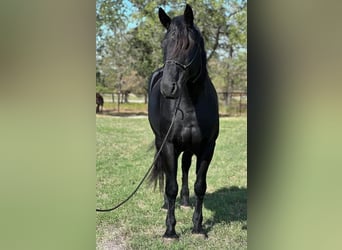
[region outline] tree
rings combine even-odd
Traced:
[[[97,0],[96,3],[96,62],[97,88],[108,90],[115,88],[115,83],[120,77],[117,73],[121,67],[114,58],[120,58],[121,56],[120,51],[114,49],[122,44],[121,39],[127,20],[124,7],[122,0],[117,0],[113,1],[109,0]]]

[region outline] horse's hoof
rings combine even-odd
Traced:
[[[175,233],[168,233],[166,232],[163,236],[164,241],[169,242],[171,242],[179,239],[179,236]]]
[[[202,229],[203,230],[192,230],[192,235],[199,238],[207,239],[208,237],[207,233]]]
[[[163,240],[164,244],[169,244],[175,242],[179,240],[179,238],[173,238],[163,237]]]

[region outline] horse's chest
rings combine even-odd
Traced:
[[[176,137],[177,139],[177,143],[178,143],[185,147],[189,147],[199,145],[202,139],[202,136],[201,131],[199,127],[196,123],[197,122],[190,122],[190,123],[180,126]]]

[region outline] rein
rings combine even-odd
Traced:
[[[155,164],[165,144],[170,133],[176,118],[177,112],[178,111],[180,110],[179,107],[181,99],[181,95],[180,94],[178,101],[178,102],[175,106],[174,112],[171,123],[166,134],[159,150],[156,155],[155,154],[154,160],[148,170],[145,175],[132,193],[124,200],[118,204],[111,208],[105,209],[100,209],[96,208],[96,212],[109,212],[114,210],[120,207],[124,204],[131,199],[138,190],[145,180]],[[184,117],[183,118],[184,115],[182,111],[182,113],[182,120]]]

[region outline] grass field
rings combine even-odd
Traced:
[[[208,233],[208,239],[199,238],[191,234],[193,209],[186,210],[181,208],[177,201],[176,214],[176,230],[180,237],[177,241],[167,243],[163,241],[162,236],[165,230],[165,211],[160,209],[164,196],[147,184],[143,184],[137,194],[127,203],[113,212],[96,214],[97,221],[96,236],[97,249],[247,249],[247,137],[246,118],[220,118],[220,132],[215,153],[208,172],[207,181],[207,194],[204,201],[203,217],[203,224]],[[134,189],[146,172],[153,160],[154,150],[149,150],[153,140],[153,135],[146,118],[128,118],[104,116],[97,116],[96,121],[97,132],[96,136],[97,154],[96,165],[97,181],[96,186],[97,208],[108,208],[126,198]],[[193,185],[195,177],[194,168],[195,156],[189,175],[189,183],[191,202],[194,203]],[[178,181],[179,185],[181,176],[178,171]]]

